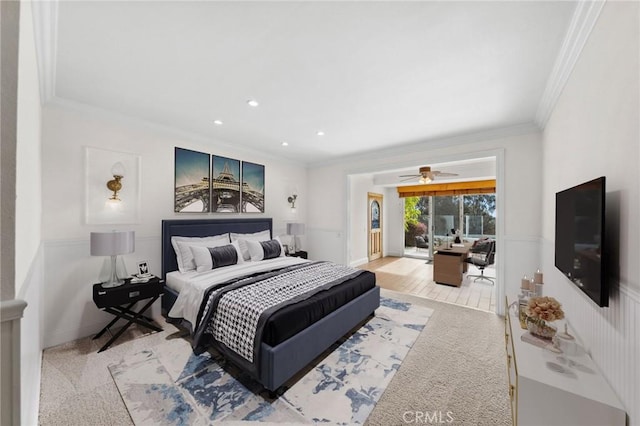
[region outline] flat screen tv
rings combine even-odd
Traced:
[[[595,179],[556,193],[555,242],[555,266],[574,284],[600,307],[608,306],[609,289],[605,265],[605,259],[606,251],[604,246],[605,238],[605,176]]]

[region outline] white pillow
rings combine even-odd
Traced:
[[[230,243],[229,234],[225,233],[220,235],[203,237],[183,237],[177,236],[171,237],[171,242],[176,254],[178,270],[183,273],[197,269],[193,259],[193,254],[189,247],[190,246],[217,247],[215,246],[225,245]]]
[[[271,239],[271,234],[269,230],[266,230],[253,233],[242,234],[238,233],[230,233],[231,242],[238,241],[244,260],[247,261],[251,259],[251,257],[247,246],[246,241],[267,241]]]
[[[202,246],[190,246],[196,267],[197,272],[201,272],[217,268],[223,266],[227,266],[233,264],[237,264],[244,263],[238,242],[232,242],[234,243],[214,247]],[[236,251],[236,258],[235,262],[227,262],[220,265],[215,265],[209,248],[217,248],[224,247],[227,245],[233,246]]]
[[[260,241],[256,241],[246,240],[251,261],[262,261],[265,257],[264,249]],[[285,255],[284,249],[280,240],[278,236],[272,240],[266,241],[268,242],[273,241],[279,245],[279,252],[278,256],[267,257],[269,258],[280,257],[284,257]]]

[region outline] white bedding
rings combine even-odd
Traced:
[[[196,318],[206,289],[214,284],[221,283],[234,278],[250,274],[308,262],[309,261],[298,257],[290,257],[286,256],[255,262],[246,262],[202,272],[195,272],[181,273],[177,271],[167,274],[167,286],[179,292],[177,299],[169,313],[169,317],[176,318],[184,318],[192,324],[193,329],[197,327]]]
[[[179,271],[174,271],[166,274],[166,286],[174,290],[179,293],[189,282],[193,277],[198,275],[199,273],[195,271],[190,271],[183,273]]]

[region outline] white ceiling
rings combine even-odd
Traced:
[[[448,176],[436,177],[433,182],[436,183],[461,182],[473,180],[496,179],[496,161],[495,157],[488,157],[486,158],[478,158],[448,162],[434,163],[430,164],[431,170],[455,174],[458,176]],[[402,178],[403,175],[413,175],[419,173],[419,166],[411,168],[403,168],[368,174],[373,180],[374,185],[393,187],[413,185],[418,185],[419,177],[411,178]]]
[[[54,96],[110,110],[248,148],[310,164],[364,151],[533,122],[577,3],[562,1],[508,2],[190,2],[122,2],[72,1],[58,3]],[[260,102],[259,108],[250,108],[245,102],[252,97]],[[214,126],[213,119],[225,121],[223,126]],[[319,129],[327,133],[321,137],[315,134]]]

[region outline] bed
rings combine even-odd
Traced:
[[[269,330],[256,348],[257,359],[255,368],[246,371],[273,395],[282,391],[284,384],[332,345],[336,341],[371,316],[380,304],[380,290],[375,284],[375,275],[367,271],[362,273],[327,291],[316,294],[314,300],[303,300],[286,307],[274,314]],[[176,254],[171,243],[171,237],[198,237],[234,233],[245,234],[267,231],[272,237],[272,218],[267,218],[230,219],[162,220],[162,277],[167,283],[167,277],[172,278],[171,274],[178,269]],[[166,286],[162,301],[162,314],[167,316],[180,295],[174,288]],[[319,304],[336,304],[336,298],[341,298],[341,302],[328,313],[313,315],[308,313],[316,311]],[[242,362],[237,363],[237,355],[226,350],[221,350],[223,354],[235,364],[243,368]],[[296,324],[293,328],[289,327],[283,332],[274,332],[278,336],[274,337],[273,326],[277,331],[278,324]],[[303,325],[300,318],[310,316]],[[345,296],[348,292],[352,296]]]

